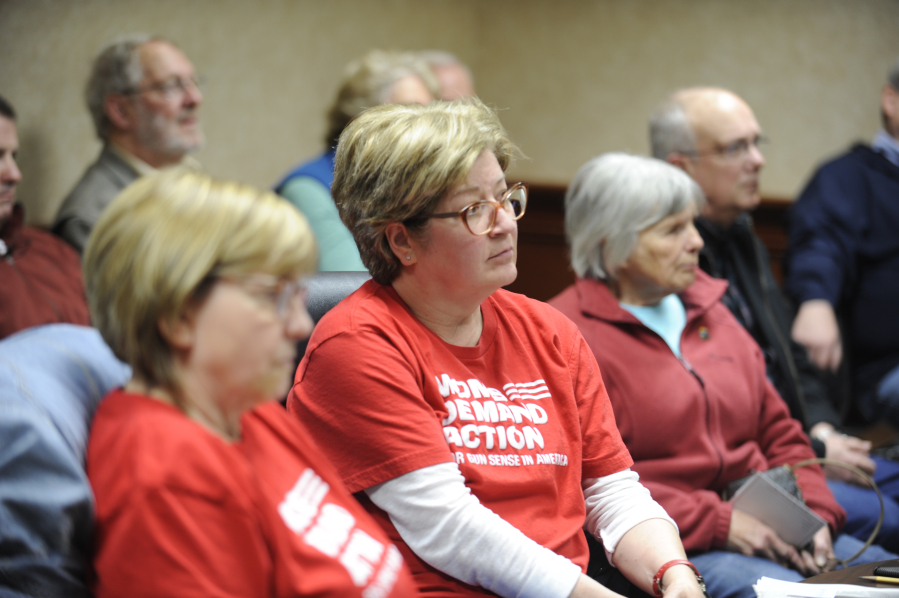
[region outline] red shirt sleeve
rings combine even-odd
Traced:
[[[413,365],[421,362],[414,346],[400,346],[365,329],[336,335],[317,345],[302,363],[288,399],[288,410],[303,423],[334,464],[352,494],[425,466],[454,461],[435,412],[446,411],[444,405],[430,405],[423,390],[424,374]]]

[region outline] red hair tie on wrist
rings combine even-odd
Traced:
[[[662,598],[662,579],[667,570],[672,566],[681,565],[689,566],[693,571],[696,576],[697,580],[704,595],[708,598],[708,593],[706,589],[704,580],[695,566],[689,561],[685,559],[676,559],[667,562],[661,566],[654,576],[652,586],[653,593],[657,598]]]

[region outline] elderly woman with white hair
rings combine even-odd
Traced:
[[[795,548],[780,538],[778,532],[721,497],[729,484],[751,473],[815,457],[808,440],[767,378],[762,351],[720,300],[727,283],[707,276],[697,266],[703,241],[692,223],[705,199],[696,183],[682,171],[660,160],[622,154],[605,154],[586,163],[576,175],[566,194],[566,228],[577,282],[549,302],[575,322],[598,360],[623,440],[630,451],[641,480],[676,521],[686,550],[705,578],[712,597],[754,597],[752,586],[761,576],[797,581],[833,567],[834,557],[849,558],[862,543],[846,534],[831,540],[846,516],[831,494],[819,466],[798,469],[796,475],[807,505],[828,523],[815,536],[811,547]],[[876,546],[868,550],[860,563],[893,557]]]
[[[319,244],[319,271],[366,271],[351,233],[342,223],[330,192],[334,174],[335,149],[340,135],[349,123],[366,109],[383,104],[427,104],[439,96],[439,84],[428,64],[414,53],[378,50],[371,50],[360,58],[349,63],[327,116],[327,129],[324,137],[325,149],[322,154],[295,167],[275,185],[275,191],[287,199],[307,217]]]
[[[507,184],[505,173],[515,150],[493,110],[475,100],[416,106],[380,106],[363,113],[346,128],[338,146],[333,192],[345,224],[352,230],[373,278],[326,315],[316,327],[287,403],[290,411],[306,424],[344,479],[403,552],[423,596],[612,597],[618,595],[585,575],[589,556],[583,529],[601,539],[610,559],[639,589],[668,597],[699,598],[702,592],[670,519],[630,471],[631,459],[621,442],[596,363],[574,325],[547,305],[500,289],[516,279],[517,220],[525,214],[528,193],[524,184]]]

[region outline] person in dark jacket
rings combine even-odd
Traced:
[[[870,146],[858,143],[846,154],[820,167],[797,200],[791,212],[786,290],[800,307],[792,331],[794,339],[806,346],[813,361],[822,369],[835,370],[847,356],[855,399],[862,415],[870,421],[885,419],[895,427],[899,426],[899,318],[895,313],[899,299],[899,125],[899,59],[889,73],[881,95],[882,127]],[[838,313],[844,326],[845,338],[841,338],[837,320]]]
[[[759,147],[765,140],[751,108],[735,94],[718,88],[689,88],[674,93],[655,110],[650,121],[650,138],[653,155],[683,169],[701,186],[707,201],[695,224],[706,245],[700,255],[700,267],[711,275],[730,282],[722,300],[763,349],[768,377],[811,439],[817,454],[857,467],[874,477],[892,499],[899,497],[899,466],[891,461],[871,459],[869,442],[838,433],[841,419],[831,403],[820,372],[810,361],[804,348],[790,339],[791,313],[772,274],[767,253],[753,230],[749,213],[759,205],[759,174],[766,161]],[[849,515],[845,531],[865,540],[875,526],[880,505],[874,493],[857,485],[861,481],[846,469],[828,466],[826,470],[832,491]],[[899,548],[899,504],[890,498],[886,505],[886,517],[877,542],[893,549]]]

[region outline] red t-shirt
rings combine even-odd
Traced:
[[[93,421],[87,456],[87,470],[96,498],[97,520],[94,591],[98,598],[158,596],[234,597],[355,596],[370,598],[415,596],[414,584],[398,550],[360,505],[348,494],[320,451],[278,403],[264,404],[245,414],[241,421],[242,439],[230,445],[171,406],[149,397],[114,391],[102,402]]]
[[[301,420],[334,464],[351,492],[357,492],[423,467],[446,462],[457,462],[467,485],[480,502],[539,543],[585,568],[589,555],[582,531],[586,511],[580,480],[617,473],[633,464],[615,426],[614,416],[596,362],[574,325],[550,306],[504,291],[497,291],[481,305],[484,327],[477,347],[457,347],[444,342],[411,313],[392,288],[369,282],[326,315],[315,329],[288,400],[288,410]],[[427,565],[410,552],[385,514],[359,493],[360,501],[374,514],[406,556],[423,596],[480,595],[486,591],[461,584]]]

